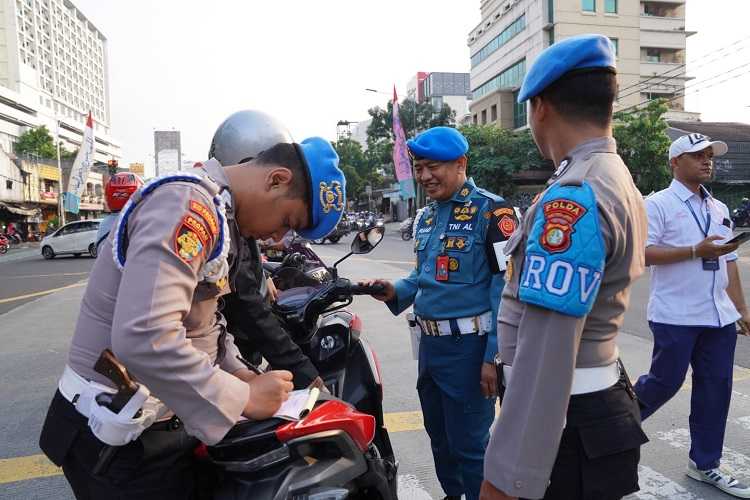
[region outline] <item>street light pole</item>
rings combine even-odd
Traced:
[[[57,163],[59,175],[58,200],[58,207],[59,215],[58,220],[60,227],[65,226],[65,215],[63,201],[63,173],[61,164],[60,141],[59,129],[60,127],[58,118],[56,120],[56,143]]]

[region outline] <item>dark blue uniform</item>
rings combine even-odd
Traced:
[[[417,386],[424,416],[425,427],[430,437],[437,474],[445,493],[450,496],[466,494],[467,499],[478,498],[483,472],[483,456],[489,437],[489,429],[494,417],[495,398],[486,399],[481,393],[480,384],[482,362],[492,363],[497,350],[496,335],[496,315],[504,281],[505,259],[502,252],[506,240],[517,226],[517,214],[501,197],[479,188],[470,179],[447,201],[433,203],[425,208],[417,223],[415,239],[416,267],[409,276],[394,283],[397,298],[386,304],[396,316],[412,305],[422,330],[419,353],[419,374]]]

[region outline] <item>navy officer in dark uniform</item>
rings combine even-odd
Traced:
[[[385,286],[384,294],[374,297],[383,301],[396,316],[412,305],[420,329],[418,390],[426,429],[429,434],[438,478],[449,499],[458,499],[464,493],[469,500],[478,498],[483,474],[483,457],[493,419],[497,386],[493,360],[497,350],[495,318],[502,288],[506,260],[502,251],[506,241],[517,227],[518,221],[515,211],[500,197],[476,186],[466,175],[468,143],[461,133],[450,127],[434,127],[407,142],[416,178],[434,202],[424,209],[416,224],[415,250],[416,266],[409,276],[394,283],[381,280],[373,281]]]

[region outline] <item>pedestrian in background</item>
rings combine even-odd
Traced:
[[[409,276],[394,283],[382,280],[373,281],[385,285],[385,293],[374,298],[384,301],[395,316],[412,305],[421,332],[418,351],[419,364],[417,386],[426,430],[430,438],[437,476],[448,499],[459,499],[463,493],[468,500],[478,499],[482,479],[483,457],[494,415],[497,380],[493,362],[497,349],[495,320],[507,261],[501,249],[518,224],[514,209],[500,197],[476,186],[466,175],[468,143],[463,135],[453,128],[435,126],[408,142],[416,179],[435,202],[428,205],[417,219],[415,235],[416,267]]]
[[[737,264],[736,244],[721,243],[732,237],[732,224],[727,206],[712,196],[703,185],[712,178],[713,157],[726,154],[728,145],[699,134],[690,134],[678,138],[669,149],[669,162],[674,178],[669,187],[647,198],[649,229],[646,251],[646,265],[651,266],[651,286],[647,320],[655,338],[650,372],[640,377],[635,387],[640,402],[643,419],[647,418],[674,396],[682,385],[689,365],[693,368],[690,422],[691,446],[687,471],[689,477],[712,485],[738,498],[750,498],[750,488],[719,468],[732,390],[732,377],[737,330],[734,322],[750,320],[741,285]]]

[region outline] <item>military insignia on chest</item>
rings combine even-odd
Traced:
[[[545,203],[543,207],[545,223],[540,242],[543,248],[551,253],[564,252],[570,247],[572,238],[573,228],[580,218],[586,213],[586,209],[579,204],[573,201],[565,199],[557,199],[552,201]]]
[[[332,210],[340,212],[344,209],[344,196],[342,187],[340,182],[334,181],[329,185],[325,182],[320,182],[319,191],[320,202],[324,213],[328,213]]]
[[[468,187],[464,187],[459,193],[459,196],[464,197],[468,196],[470,192],[470,190]]]
[[[465,222],[472,220],[476,215],[478,211],[478,206],[469,206],[463,205],[461,206],[457,206],[453,208],[452,217],[452,221]]]
[[[468,241],[466,237],[448,237],[445,241],[445,250],[462,250],[467,247]]]

